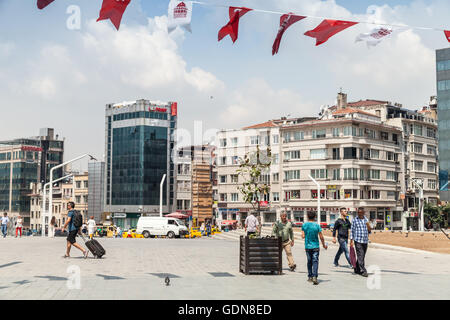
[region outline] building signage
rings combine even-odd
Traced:
[[[167,108],[162,107],[158,106],[150,106],[148,111],[155,112],[167,113]]]
[[[227,208],[227,203],[218,203],[218,207],[221,208]]]
[[[125,218],[127,217],[126,213],[113,213],[113,218]]]
[[[171,115],[173,116],[177,116],[177,102],[173,102],[171,106]]]
[[[337,188],[337,186],[335,185],[328,185],[327,188],[328,192],[336,192]]]
[[[267,207],[268,205],[268,201],[261,201],[259,202],[260,206],[261,207]]]
[[[29,151],[42,152],[43,150],[42,148],[33,146],[22,146],[21,149],[23,151]]]

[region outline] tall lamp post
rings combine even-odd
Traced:
[[[57,169],[63,167],[68,164],[77,161],[86,157],[90,157],[90,161],[91,160],[97,161],[97,159],[91,155],[87,154],[82,155],[71,160],[65,162],[50,169],[50,186],[49,205],[49,213],[51,217],[53,214],[53,210],[52,206],[53,202],[53,182],[54,184],[53,176],[53,172]]]
[[[317,208],[318,216],[318,220],[317,220],[320,227],[321,219],[321,211],[320,202],[321,192],[320,185],[310,174],[309,177],[317,186],[318,190],[317,197],[318,201]]]
[[[164,216],[162,214],[163,208],[162,210],[163,194],[163,188],[164,182],[166,178],[166,174],[164,174],[160,184],[160,217]]]
[[[419,202],[420,216],[419,227],[419,231],[424,231],[424,200],[423,187],[418,184],[414,179],[411,179],[411,180],[419,189]]]
[[[45,237],[45,218],[47,215],[45,208],[45,206],[47,199],[47,194],[46,192],[47,188],[50,184],[50,182],[48,183],[46,183],[43,188],[43,197],[41,207],[42,207],[41,211],[42,219],[42,237]],[[73,176],[73,174],[69,174],[64,177],[54,180],[53,183],[55,183],[59,181],[64,180],[68,178]]]

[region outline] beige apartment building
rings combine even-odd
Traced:
[[[259,201],[264,205],[261,217],[261,223],[270,223],[277,219],[281,210],[287,210],[290,220],[304,222],[308,211],[317,211],[318,197],[321,202],[320,221],[328,224],[333,223],[339,215],[339,207],[346,207],[354,216],[358,207],[364,207],[370,220],[380,228],[404,229],[409,228],[417,229],[419,214],[418,210],[419,192],[413,183],[412,179],[423,185],[425,200],[431,203],[438,202],[437,120],[427,115],[433,105],[421,112],[408,110],[397,104],[393,105],[386,101],[369,100],[347,103],[347,95],[339,92],[337,105],[323,110],[318,118],[279,119],[238,130],[222,130],[217,133],[217,164],[215,172],[218,182],[214,189],[217,203],[216,216],[218,220],[244,220],[252,206],[243,202],[242,197],[237,188],[243,181],[236,173],[240,160],[247,154],[255,151],[258,144],[262,150],[270,146],[273,156],[271,169],[263,175],[263,180],[271,185],[271,192]],[[320,188],[316,184],[311,178],[315,179]]]

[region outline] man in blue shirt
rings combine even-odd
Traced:
[[[4,212],[4,216],[1,219],[1,228],[3,235],[4,239],[6,237],[7,233],[7,226],[9,222],[9,219],[6,212]]]
[[[355,273],[360,275],[364,277],[368,276],[367,272],[365,268],[365,256],[367,251],[368,245],[368,235],[371,231],[371,227],[369,221],[365,216],[364,208],[358,208],[358,215],[353,219],[351,229],[351,240],[350,245],[351,247],[355,246],[356,255],[357,257],[356,268],[354,268]]]
[[[75,209],[74,211],[75,206],[74,202],[70,202],[69,201],[67,207],[69,211],[68,214],[68,218],[61,231],[63,233],[66,228],[68,225],[68,232],[69,234],[67,238],[67,250],[65,256],[64,254],[64,258],[66,258],[70,257],[70,253],[71,247],[72,245],[78,249],[83,252],[84,258],[87,258],[88,252],[87,250],[86,250],[78,244],[76,242],[76,237],[79,232],[79,228],[76,228],[73,222],[73,221],[75,214]]]
[[[327,250],[327,246],[325,243],[321,227],[315,222],[316,214],[315,212],[308,212],[308,221],[302,227],[302,238],[305,239],[305,249],[307,257],[308,281],[313,283],[314,285],[318,285],[318,279],[317,281],[318,274],[319,252],[320,252],[319,237],[322,243],[323,248]]]

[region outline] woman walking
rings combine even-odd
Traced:
[[[55,236],[56,219],[56,218],[57,217],[53,216],[50,222],[48,232],[49,233],[48,236],[52,238],[56,237]]]
[[[91,216],[89,220],[88,219],[87,223],[89,238],[92,239],[95,231],[96,225],[94,218],[94,216]]]
[[[21,216],[19,215],[16,221],[16,227],[15,236],[17,239],[17,235],[19,231],[20,233],[20,237],[22,236],[23,220]]]

